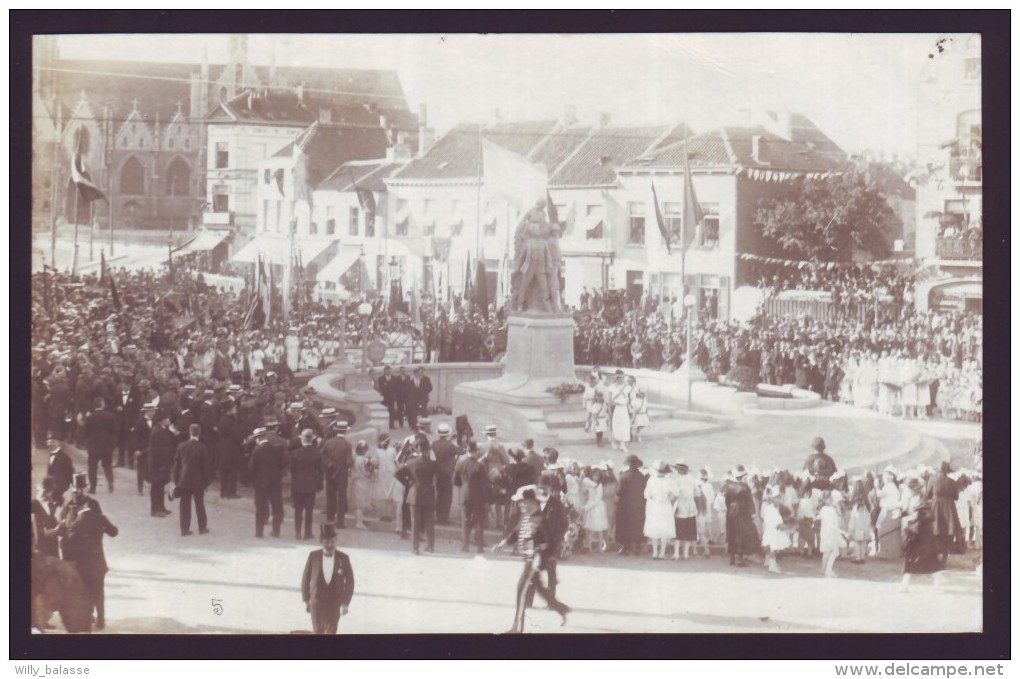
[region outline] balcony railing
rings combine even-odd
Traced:
[[[980,155],[976,154],[968,154],[966,155],[953,156],[950,160],[950,172],[953,179],[959,182],[982,182],[982,160]]]
[[[960,260],[981,261],[983,240],[979,238],[959,237],[951,237],[947,238],[936,238],[936,255],[939,259],[948,260]]]

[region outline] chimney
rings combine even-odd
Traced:
[[[763,153],[765,149],[765,141],[761,135],[752,135],[752,157],[755,163],[766,165],[770,163],[768,161],[763,159]]]
[[[599,128],[605,128],[609,126],[611,122],[611,114],[607,112],[601,112],[599,115]]]
[[[320,108],[319,113],[319,122],[322,123],[327,123],[327,124],[332,122],[332,113],[331,109],[327,107],[328,108]]]
[[[569,127],[577,123],[576,108],[574,105],[566,105],[564,108],[562,123],[563,127]]]

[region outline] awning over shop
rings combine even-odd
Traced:
[[[318,272],[316,279],[319,283],[330,282],[336,282],[356,264],[359,258],[361,251],[359,247],[349,246],[343,246],[335,257]]]
[[[286,266],[290,261],[291,244],[290,239],[284,236],[259,235],[245,246],[232,257],[232,261],[254,263],[258,262],[260,257],[266,262],[272,264]],[[294,240],[294,252],[300,252],[302,261],[307,264],[316,258],[333,243],[333,239],[317,239],[299,238]]]
[[[193,252],[210,251],[214,249],[228,237],[231,232],[224,230],[207,230],[205,231],[199,231],[194,238],[175,249],[173,253],[180,253],[184,254]]]

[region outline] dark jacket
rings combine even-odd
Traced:
[[[108,571],[102,541],[104,535],[116,537],[119,531],[98,508],[90,503],[78,513],[74,519],[63,528],[66,533],[66,538],[63,544],[65,559],[74,562],[84,580],[100,576]]]
[[[105,410],[97,410],[85,417],[84,430],[86,441],[86,449],[89,454],[103,455],[112,453],[117,441],[118,427],[116,418],[113,414]]]
[[[447,439],[440,438],[432,444],[432,449],[435,456],[439,474],[445,476],[448,480],[452,478],[457,459],[462,452],[458,446]]]
[[[422,506],[436,506],[436,488],[435,481],[438,468],[435,462],[425,456],[419,456],[410,461],[407,466],[412,476],[414,482],[409,490],[407,500],[408,504]]]
[[[32,499],[31,506],[33,533],[33,541],[35,550],[47,556],[59,558],[59,553],[57,536],[58,516],[59,505],[50,505],[52,512],[39,499]]]
[[[178,445],[174,461],[173,472],[173,481],[178,488],[195,491],[203,490],[209,485],[212,475],[210,454],[206,445],[200,441],[190,439]]]
[[[70,486],[73,480],[74,467],[70,457],[61,449],[54,453],[50,454],[47,467],[47,475],[53,477],[54,481],[54,494],[62,495]]]
[[[489,484],[487,470],[485,466],[472,456],[466,455],[456,462],[453,478],[454,485],[460,488],[460,504],[475,506],[485,506],[489,500]]]
[[[622,544],[640,543],[644,540],[643,530],[645,521],[646,500],[644,494],[648,478],[638,470],[632,469],[627,469],[620,474],[617,492],[617,507],[616,542]]]
[[[243,454],[243,437],[237,416],[229,414],[222,414],[217,423],[217,436],[218,452],[221,460],[240,460]]]
[[[252,486],[258,490],[276,490],[281,488],[283,472],[289,467],[289,458],[288,451],[285,445],[268,440],[257,444],[251,456],[250,467],[252,474]]]
[[[548,499],[543,511],[543,527],[547,533],[549,544],[549,557],[554,558],[558,557],[569,526],[569,521],[565,506],[558,494],[554,493]]]
[[[349,557],[344,553],[338,550],[334,550],[334,571],[331,582],[327,585],[323,576],[322,566],[323,550],[319,549],[309,553],[302,577],[302,599],[306,604],[314,600],[321,603],[334,604],[338,607],[349,605],[354,593],[354,576]]]
[[[353,466],[353,452],[350,442],[340,435],[325,440],[322,445],[322,454],[324,461],[324,471],[327,478],[331,478],[338,483],[346,483],[350,470]]]
[[[175,452],[174,437],[170,432],[157,424],[151,429],[148,445],[148,461],[147,478],[149,483],[157,485],[169,482],[171,478],[171,469],[174,463]]]
[[[314,493],[322,489],[323,481],[323,459],[318,446],[303,446],[291,452],[290,470],[291,474],[291,489],[293,494],[304,493]]]
[[[137,416],[131,424],[129,432],[128,443],[129,447],[132,452],[147,451],[149,447],[152,426],[148,420],[143,416]]]

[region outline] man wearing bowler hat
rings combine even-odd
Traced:
[[[337,534],[333,523],[326,523],[321,528],[321,535],[322,548],[309,553],[303,573],[301,587],[303,600],[311,617],[314,634],[336,634],[341,616],[347,614],[354,590],[354,576],[349,557],[344,553],[336,550]]]
[[[347,509],[347,485],[354,462],[351,444],[347,441],[348,423],[344,420],[337,420],[331,427],[332,436],[324,441],[322,445],[325,479],[327,521],[331,523],[336,522],[336,527],[344,528],[344,521]]]

